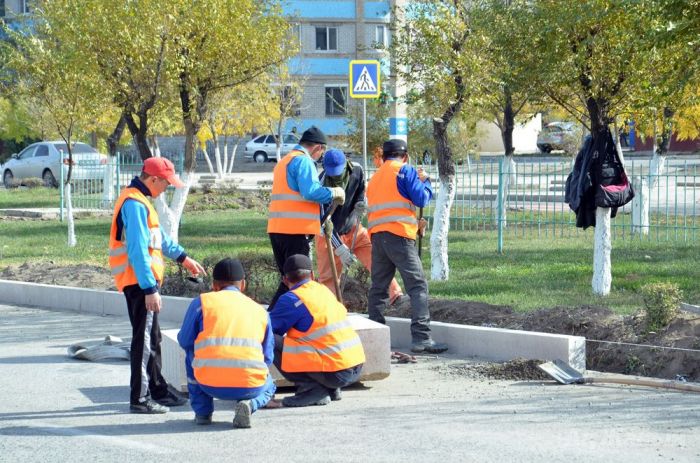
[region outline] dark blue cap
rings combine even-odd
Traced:
[[[245,273],[241,263],[238,259],[226,258],[217,263],[214,267],[213,272],[213,280],[218,281],[224,281],[229,282],[240,281],[245,278]]]
[[[399,139],[391,139],[383,143],[383,154],[388,154],[398,152],[407,152],[408,150],[406,141]]]
[[[326,151],[323,157],[323,167],[326,175],[331,176],[337,176],[341,175],[344,171],[347,163],[345,155],[342,150],[336,149],[333,149]]]

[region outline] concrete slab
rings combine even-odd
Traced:
[[[197,461],[225,461],[242,457],[248,462],[290,461],[319,462],[394,462],[398,461],[483,462],[487,461],[568,463],[575,460],[601,462],[700,462],[700,402],[697,395],[613,385],[559,386],[549,382],[521,382],[475,379],[458,373],[467,361],[442,355],[438,358],[421,357],[418,364],[392,365],[390,378],[343,391],[343,400],[321,407],[260,410],[253,415],[251,430],[234,430],[231,426],[234,404],[216,400],[212,426],[195,426],[189,405],[178,407],[163,415],[132,415],[128,413],[129,362],[87,362],[68,359],[65,348],[73,342],[103,338],[105,334],[128,337],[131,329],[126,318],[0,305],[0,375],[4,397],[0,413],[0,460],[10,462],[71,461],[75,462],[158,461],[173,463]],[[280,390],[277,398],[290,394],[292,390]],[[177,327],[168,321],[166,328]]]
[[[457,356],[468,357],[478,357],[495,361],[505,361],[518,358],[549,360],[559,359],[567,361],[575,368],[581,371],[585,370],[585,339],[581,337],[452,324],[432,322],[435,339],[446,342],[450,345],[450,352]],[[123,295],[117,292],[68,287],[4,280],[0,280],[0,303],[23,305],[74,311],[99,315],[127,316],[126,305]],[[187,298],[163,296],[163,308],[159,315],[160,323],[171,322],[179,326],[191,301]],[[410,348],[410,320],[389,317],[386,322],[391,329],[391,345],[404,349]],[[377,371],[383,371],[381,366],[377,365]]]
[[[561,359],[568,362],[571,366],[580,371],[585,371],[585,337],[552,334],[496,328],[454,324],[438,322],[431,322],[432,337],[437,341],[447,343],[451,354],[463,357],[475,357],[493,361],[507,361],[516,358],[547,360]],[[411,342],[410,325],[410,320],[399,318],[387,317],[387,323],[391,329],[391,341],[394,346],[410,347]]]
[[[388,327],[380,324],[358,315],[350,315],[348,318],[361,339],[367,360],[363,367],[360,381],[375,381],[387,378],[390,373],[390,336]],[[187,380],[185,368],[185,356],[177,341],[178,328],[169,330],[162,330],[162,372],[165,379],[182,392],[187,391]],[[277,386],[293,386],[290,382],[286,381],[273,364],[270,370]]]

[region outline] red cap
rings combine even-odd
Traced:
[[[144,160],[143,172],[151,176],[153,176],[166,179],[170,185],[180,188],[185,186],[185,185],[176,174],[173,163],[168,159],[161,157],[152,157]]]

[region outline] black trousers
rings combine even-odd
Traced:
[[[155,399],[164,397],[168,393],[167,384],[161,373],[162,362],[161,357],[161,334],[158,322],[158,313],[146,311],[145,294],[138,285],[132,285],[124,288],[124,294],[126,299],[130,321],[132,326],[132,335],[130,359],[131,367],[130,392],[130,403],[136,404],[145,400],[150,397]]]
[[[285,379],[294,383],[297,388],[297,393],[301,389],[321,386],[327,389],[334,389],[346,387],[358,381],[364,364],[360,364],[350,368],[334,372],[285,372],[282,368],[282,356],[284,337],[275,334],[274,358],[273,363]]]
[[[283,274],[283,265],[288,257],[297,254],[302,254],[310,257],[310,245],[306,235],[300,235],[273,233],[269,233],[272,248],[275,260],[282,277]],[[268,309],[270,312],[280,296],[288,291],[287,287],[280,279],[280,283],[276,292],[269,304]]]

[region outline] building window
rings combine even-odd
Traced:
[[[20,0],[20,13],[29,13],[29,9],[28,0]]]
[[[333,27],[315,27],[316,35],[316,51],[322,51],[337,50],[337,28]]]
[[[5,15],[5,0],[0,0],[0,17],[4,17]]]
[[[301,24],[297,23],[294,23],[291,28],[292,30],[292,34],[294,41],[295,39],[301,53],[302,49],[302,43],[301,28]]]
[[[377,25],[375,29],[375,40],[376,48],[385,48],[387,45],[387,29],[385,25]]]
[[[327,116],[346,115],[347,86],[325,86],[325,112]]]

